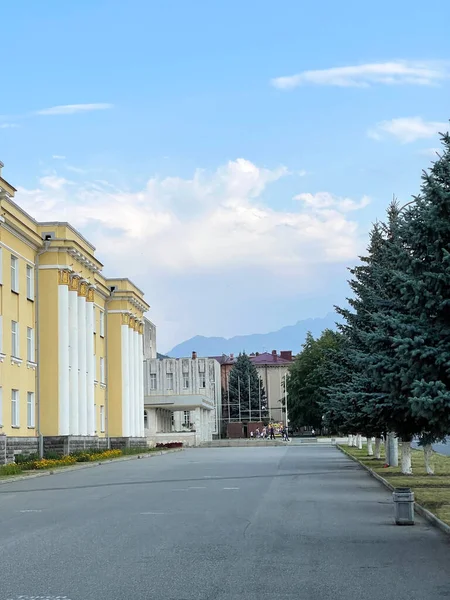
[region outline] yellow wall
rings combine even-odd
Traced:
[[[28,429],[27,416],[27,391],[35,394],[36,372],[35,366],[27,362],[27,327],[32,328],[35,334],[35,322],[34,301],[27,299],[26,265],[34,266],[35,254],[35,249],[3,227],[0,227],[0,239],[2,275],[0,290],[0,313],[2,317],[2,345],[1,350],[4,355],[3,361],[0,365],[0,385],[2,389],[2,403],[3,407],[0,432],[15,436],[22,436],[35,435],[35,427]],[[22,362],[12,360],[11,356],[12,336],[12,320],[19,324],[19,358]],[[19,390],[19,427],[12,427],[11,410],[11,398],[13,389]],[[11,291],[11,257],[12,253],[17,258],[18,276],[18,293]],[[34,279],[34,269],[32,275]]]

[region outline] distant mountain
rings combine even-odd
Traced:
[[[229,338],[196,336],[175,346],[167,355],[176,358],[190,356],[192,351],[196,351],[198,356],[217,356],[231,353],[238,354],[243,351],[247,353],[277,350],[292,350],[294,354],[299,352],[308,330],[316,337],[321,334],[324,329],[336,329],[336,322],[340,322],[340,317],[334,313],[330,313],[322,318],[312,318],[299,321],[294,325],[286,326],[277,331],[264,334],[255,334],[236,336]]]

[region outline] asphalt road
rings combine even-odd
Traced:
[[[415,527],[395,527],[390,493],[335,448],[286,446],[282,447],[195,449],[149,459],[107,464],[91,469],[0,485],[0,599],[61,598],[73,600],[285,600],[358,600],[369,597],[409,600],[450,597],[449,544],[446,537],[420,520]]]

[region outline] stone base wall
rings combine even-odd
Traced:
[[[110,438],[110,445],[111,449],[137,448],[145,448],[148,446],[146,438],[134,437],[117,437],[115,438]]]
[[[38,437],[12,437],[4,435],[0,435],[0,465],[14,462],[14,458],[16,454],[21,454],[28,455],[38,453],[39,449]]]
[[[56,452],[61,455],[66,455],[72,452],[91,449],[106,450],[107,448],[107,439],[94,436],[44,436],[44,453],[49,452]]]
[[[48,452],[55,452],[60,455],[64,455],[81,450],[96,449],[100,451],[108,449],[108,442],[107,438],[100,438],[96,436],[44,436],[43,440],[44,454]],[[38,453],[39,451],[39,437],[13,437],[4,435],[0,435],[0,465],[14,462],[15,455],[20,454],[28,455]],[[136,448],[146,448],[148,445],[146,438],[122,438],[110,438],[110,447],[113,449]]]

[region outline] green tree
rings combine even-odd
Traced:
[[[267,417],[268,412],[264,387],[255,367],[247,355],[244,353],[239,355],[229,375],[229,390],[230,416],[232,419],[244,421],[258,421]]]
[[[393,275],[401,302],[408,316],[407,322],[397,321],[393,327],[393,340],[396,352],[397,363],[401,365],[402,385],[408,392],[408,403],[412,414],[422,426],[420,432],[425,451],[427,472],[432,472],[428,459],[431,453],[431,443],[448,435],[450,431],[450,233],[450,137],[448,133],[442,136],[443,152],[428,172],[423,173],[421,191],[399,217],[396,234],[402,239],[404,250],[397,258],[397,267]]]
[[[295,428],[303,426],[312,427],[316,429],[322,429],[323,406],[326,402],[326,388],[329,383],[328,377],[330,373],[326,366],[329,359],[329,352],[339,344],[339,334],[327,328],[318,339],[315,339],[309,331],[307,335],[301,351],[290,366],[287,381],[288,413],[290,424]]]

